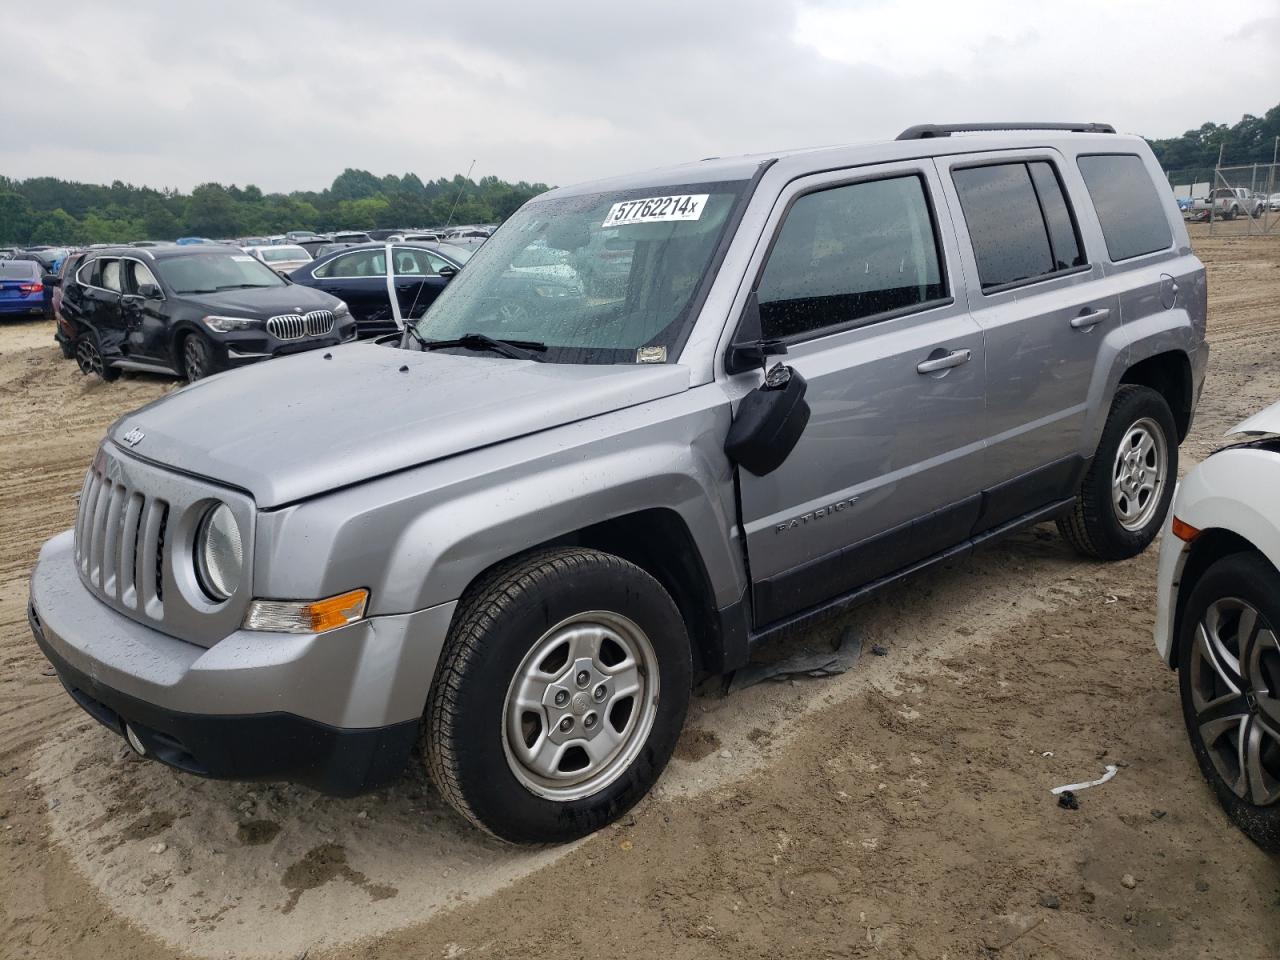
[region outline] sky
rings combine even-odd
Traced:
[[[910,3],[875,0],[592,0],[473,0],[436,5],[389,0],[323,0],[60,2],[38,16],[30,3],[0,0],[0,173],[186,189],[211,180],[274,191],[324,188],[347,166],[432,179],[474,169],[474,176],[564,184],[704,157],[889,138],[913,123],[994,120],[1102,121],[1152,137],[1176,135],[1207,121],[1233,123],[1246,113],[1262,114],[1280,99],[1280,1],[1234,0],[1225,11],[1190,0],[961,0]]]

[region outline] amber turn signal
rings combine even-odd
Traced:
[[[1172,520],[1171,527],[1171,531],[1176,537],[1185,542],[1189,543],[1196,539],[1200,534],[1200,530],[1183,521],[1175,516]]]
[[[250,605],[243,623],[244,629],[268,632],[299,633],[322,633],[356,622],[364,617],[369,595],[369,590],[362,588],[316,601],[254,600]]]

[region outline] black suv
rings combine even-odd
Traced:
[[[345,302],[320,291],[291,283],[237,247],[194,245],[157,248],[118,248],[93,251],[66,276],[52,279],[62,286],[59,308],[70,349],[82,370],[111,381],[123,368],[173,374],[192,381],[222,370],[279,355],[333,345],[355,338],[355,323]]]

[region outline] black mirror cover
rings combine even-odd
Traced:
[[[156,299],[160,297],[161,292],[157,284],[145,283],[138,286],[138,291],[139,295],[146,299]]]
[[[725,452],[730,459],[757,476],[764,476],[778,468],[796,446],[810,418],[810,409],[805,398],[807,383],[799,373],[788,368],[789,377],[778,386],[765,385],[752,391],[743,398],[726,437]]]
[[[59,287],[61,284],[61,279],[57,274],[47,273],[42,276],[42,282],[45,287]]]
[[[440,268],[438,272],[440,276],[446,279],[450,279],[458,273],[457,269],[449,265],[445,265]]]

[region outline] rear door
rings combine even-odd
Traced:
[[[796,448],[776,472],[760,477],[738,470],[757,627],[781,620],[966,540],[974,521],[982,467],[985,372],[982,331],[970,316],[955,271],[955,235],[944,204],[937,204],[938,178],[931,159],[806,177],[787,187],[770,217],[759,266],[753,269],[764,337],[785,339],[789,349],[786,362],[807,379],[811,417]],[[737,375],[758,383],[758,372]]]
[[[386,247],[379,246],[344,253],[327,262],[316,267],[311,272],[314,286],[343,300],[347,303],[359,326],[395,329],[386,283]]]
[[[1101,284],[1103,267],[1091,258],[1065,183],[1078,183],[1078,176],[1058,152],[1046,149],[938,158],[937,163],[958,229],[961,258],[967,279],[968,305],[985,338],[988,386],[985,427],[989,448],[983,471],[983,508],[974,532],[982,532],[1073,494],[1091,451],[1085,429],[1091,399],[1102,396],[1113,350],[1120,348],[1118,298]]]
[[[104,359],[122,354],[125,340],[124,320],[121,309],[122,280],[121,261],[115,257],[100,257],[80,269],[81,276],[88,275],[91,282],[83,285],[84,312],[87,323],[97,332]]]

